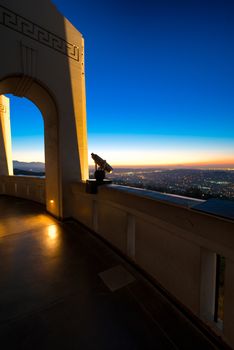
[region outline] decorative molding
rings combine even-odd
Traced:
[[[26,96],[27,93],[33,83],[34,79],[36,75],[37,51],[33,48],[30,46],[31,42],[27,43],[27,40],[22,40],[20,43],[20,51],[21,69],[22,75],[18,81],[16,86],[13,92],[16,96],[22,97]]]
[[[30,46],[21,41],[20,47],[21,57],[21,66],[22,74],[26,76],[31,76],[29,77],[35,78],[36,76],[36,69],[37,55],[37,51]]]
[[[0,24],[26,36],[58,52],[67,56],[72,59],[79,61],[79,48],[75,45],[68,42],[56,35],[27,19],[21,16],[1,5],[0,6]]]
[[[19,80],[17,85],[14,91],[14,94],[19,97],[23,97],[26,96],[27,91],[29,90],[33,82],[34,81],[32,77],[26,76],[22,76]]]

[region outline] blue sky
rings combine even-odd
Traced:
[[[55,0],[56,7],[82,32],[85,41],[87,107],[89,151],[99,153],[113,164],[131,164],[136,163],[149,164],[176,163],[227,162],[234,161],[234,5],[234,1],[164,0],[127,1],[121,0],[99,0],[73,1]],[[14,154],[20,157],[19,147],[23,150],[24,144],[30,144],[32,135],[34,140],[30,149],[35,148],[35,155],[40,153],[42,145],[43,124],[36,108],[27,103],[27,111],[19,109],[21,104],[14,98],[12,102],[12,129]],[[33,114],[38,121],[31,122]],[[30,117],[24,123],[22,118],[28,118],[26,114]]]

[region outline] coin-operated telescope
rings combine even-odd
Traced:
[[[96,154],[92,153],[91,152],[91,156],[95,163],[95,171],[94,176],[98,184],[104,183],[103,182],[105,178],[105,174],[106,172],[110,173],[114,170],[113,169],[106,161]]]
[[[105,185],[110,184],[113,182],[111,180],[105,179],[105,174],[106,172],[110,173],[114,170],[113,169],[106,161],[96,154],[92,153],[91,152],[91,156],[95,163],[95,170],[94,175],[95,179],[90,179],[86,180],[86,192],[92,194],[96,194],[98,191],[98,187],[101,185]]]

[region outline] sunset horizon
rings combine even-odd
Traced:
[[[171,163],[141,163],[131,164],[130,162],[122,163],[123,164],[117,163],[112,162],[112,166],[120,168],[121,167],[143,167],[141,168],[148,167],[146,168],[155,167],[171,167],[175,168],[186,167],[190,167],[195,168],[193,167],[202,168],[230,168],[234,169],[234,162],[229,162],[217,161],[215,162],[197,162],[183,163],[179,162]],[[14,159],[13,162],[26,163],[40,163],[45,164],[45,161],[35,160],[24,160]],[[89,167],[94,167],[94,163],[90,161],[89,164],[88,162]]]
[[[191,3],[186,9],[185,17],[172,2],[169,8],[162,3],[148,3],[148,7],[137,5],[128,9],[137,16],[129,16],[121,2],[116,6],[106,2],[105,13],[96,5],[96,18],[94,23],[89,20],[89,6],[82,4],[79,17],[76,13],[75,3],[68,7],[63,0],[55,0],[56,5],[82,32],[86,39],[86,65],[88,157],[89,166],[93,164],[90,155],[93,151],[115,167],[201,167],[234,168],[234,126],[233,79],[231,75],[234,57],[228,41],[231,23],[226,20],[226,12],[218,7],[214,10],[218,17],[210,12],[210,7],[204,4],[201,11]],[[41,112],[32,102],[9,94],[10,102],[13,158],[23,162],[44,161],[44,124]],[[144,41],[144,69],[139,76],[139,66],[135,59],[136,37],[141,36],[143,27]],[[119,26],[119,14],[123,12],[122,23],[127,26],[128,31]],[[203,37],[196,31],[198,20],[201,26],[199,30],[204,32]],[[139,28],[137,19],[140,14],[144,26]],[[107,22],[110,27],[110,33],[102,30]],[[96,44],[100,49],[101,55],[96,55]],[[111,14],[112,22],[108,23],[108,13]],[[116,51],[114,41],[118,41],[118,50]],[[171,20],[167,22],[163,21],[168,15]],[[216,42],[212,40],[215,32],[217,37]],[[101,27],[97,26],[97,22],[104,23]],[[186,33],[180,30],[186,26]],[[209,26],[205,25],[209,18]]]

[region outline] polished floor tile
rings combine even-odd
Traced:
[[[2,349],[83,349],[88,350],[137,349],[216,349],[221,347],[214,344],[176,309],[130,265],[114,252],[101,240],[77,223],[73,222],[60,223],[46,213],[42,206],[24,200],[0,196],[0,342]]]

